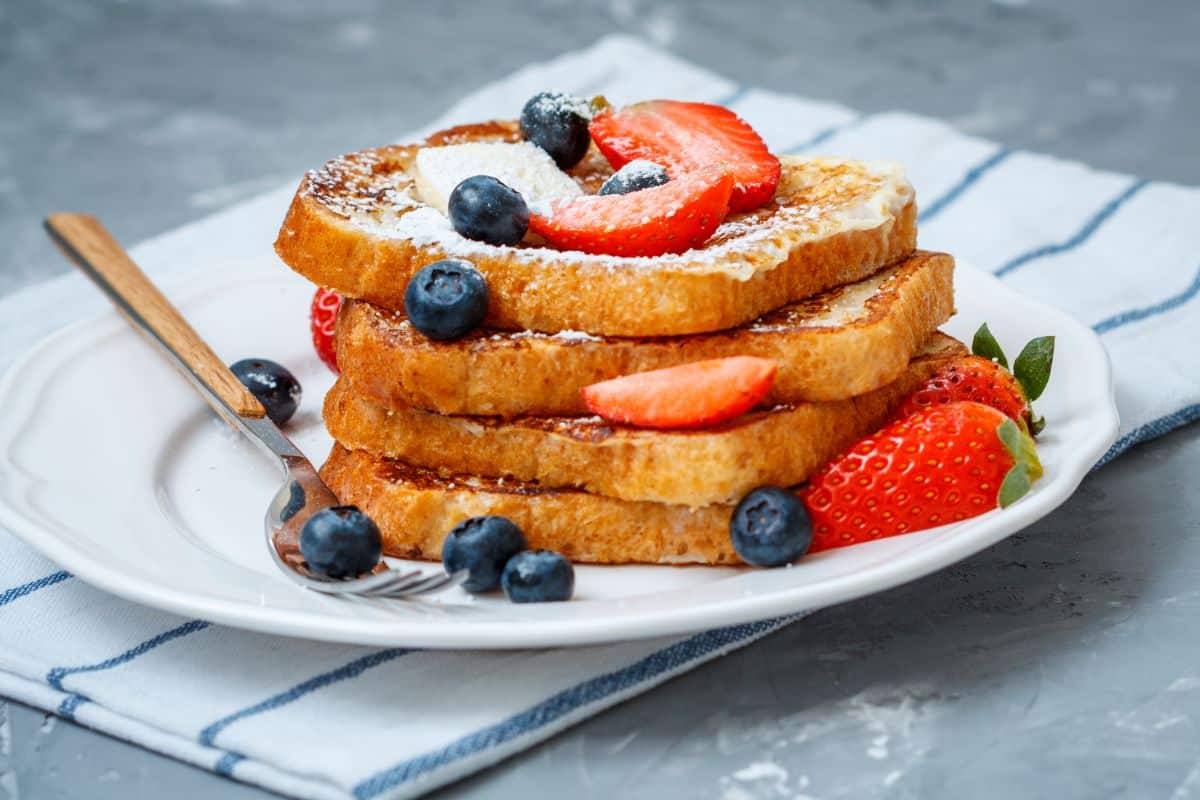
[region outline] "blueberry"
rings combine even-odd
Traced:
[[[542,148],[551,156],[560,169],[568,169],[578,164],[588,150],[590,139],[588,128],[591,114],[588,102],[580,98],[557,92],[541,92],[530,99],[523,108],[520,117],[520,127],[523,138]]]
[[[508,561],[527,547],[526,540],[520,528],[510,520],[501,516],[478,516],[466,520],[452,529],[442,544],[442,560],[447,572],[452,573],[465,569],[470,573],[463,586],[466,590],[477,593],[491,591],[499,586],[501,572]]]
[[[486,313],[488,302],[488,291],[485,277],[467,261],[448,259],[434,262],[419,270],[410,281],[406,289],[404,300],[406,314],[415,328],[427,337],[438,340],[449,340],[461,337],[479,325]]]
[[[323,509],[312,515],[305,523],[301,531],[299,546],[301,554],[312,572],[335,578],[353,577],[369,572],[377,566],[382,556],[382,540],[380,532],[373,521],[355,506],[337,506]]]
[[[448,202],[448,214],[452,225],[457,232],[466,238],[496,245],[514,245],[520,242],[527,232],[530,212],[522,195],[494,177],[485,175],[478,175],[467,178],[458,184],[451,193]]]
[[[806,508],[794,493],[779,488],[766,487],[755,490],[746,495],[736,507],[730,525],[732,544],[738,555],[747,563],[758,566],[777,566],[792,562],[807,551],[812,542],[812,524]]]
[[[668,176],[665,168],[651,161],[638,159],[628,163],[606,181],[599,190],[599,195],[625,194],[662,185],[668,182]]]
[[[574,588],[574,572],[571,563],[561,554],[547,550],[529,550],[513,556],[504,567],[501,580],[502,587],[509,600],[518,603],[564,601],[570,599]]]
[[[293,416],[299,405],[302,392],[301,385],[292,373],[280,364],[266,359],[242,359],[229,367],[233,373],[262,404],[269,418],[278,425],[283,425]]]

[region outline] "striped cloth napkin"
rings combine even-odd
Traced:
[[[506,652],[443,652],[363,648],[270,637],[174,617],[92,590],[0,530],[0,693],[219,773],[295,796],[319,798],[409,798],[490,765],[626,698],[779,628],[786,620],[765,621],[689,636],[579,649]],[[1021,291],[1064,308],[1100,333],[1113,359],[1123,428],[1101,465],[1133,445],[1200,417],[1200,303],[1200,190],[1152,183],[964,136],[938,122],[904,113],[860,114],[843,107],[740,86],[630,38],[613,36],[582,52],[527,68],[464,99],[429,129],[456,122],[512,116],[528,96],[548,86],[625,101],[654,96],[713,101],[731,106],[759,130],[776,151],[891,158],[907,164],[921,201],[921,245],[946,250],[998,275]],[[294,187],[289,186],[136,247],[135,258],[160,282],[222,260],[272,257],[269,244]],[[106,307],[92,287],[71,274],[0,300],[0,367],[53,328]]]

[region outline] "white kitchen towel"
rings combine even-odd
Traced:
[[[264,636],[180,618],[137,606],[87,587],[0,530],[0,693],[222,774],[303,798],[409,798],[485,767],[630,696],[785,625],[789,620],[774,620],[688,636],[578,649],[506,652],[443,652],[364,648]],[[616,103],[653,96],[714,101],[731,106],[759,130],[776,151],[891,158],[907,164],[921,203],[921,246],[948,251],[994,273],[1024,292],[1062,307],[1098,331],[1112,355],[1123,431],[1104,462],[1131,446],[1200,417],[1200,225],[1200,189],[1146,182],[962,135],[942,123],[904,113],[859,114],[837,105],[739,86],[633,39],[613,36],[582,52],[528,67],[464,99],[429,129],[455,122],[514,116],[527,97],[544,87],[603,94]],[[291,185],[135,247],[135,258],[164,283],[210,264],[270,256],[270,242],[295,186]],[[106,308],[106,301],[78,276],[68,275],[0,300],[0,368],[53,328]]]

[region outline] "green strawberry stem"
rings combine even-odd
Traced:
[[[1035,436],[1041,433],[1046,424],[1045,418],[1033,415],[1032,402],[1042,395],[1048,383],[1052,369],[1055,345],[1055,336],[1041,336],[1029,341],[1015,360],[1011,371],[1024,392],[1027,402],[1030,432]],[[1008,370],[1009,366],[1003,350],[985,322],[975,333],[972,343],[972,354],[992,360]]]
[[[1041,396],[1049,380],[1053,363],[1055,336],[1042,336],[1034,339],[1027,343],[1015,361],[1013,367],[1013,374],[1021,385],[1028,400],[1032,402]]]
[[[980,327],[975,334],[972,341],[972,354],[994,361],[1008,370],[1008,361],[1002,349],[985,322]]]
[[[1025,495],[1031,487],[1032,483],[1043,475],[1043,469],[1037,457],[1035,444],[1031,436],[1020,429],[1013,420],[1007,419],[997,427],[997,435],[1014,460],[1014,464],[1010,469],[1002,482],[998,495],[998,503],[1001,508],[1005,508]]]

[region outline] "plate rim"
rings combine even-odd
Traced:
[[[1098,357],[1093,367],[1108,390],[1095,404],[1104,422],[1088,431],[1090,435],[1072,449],[1072,456],[1036,496],[1037,502],[1020,503],[959,524],[981,528],[972,537],[950,536],[921,549],[921,557],[884,560],[869,568],[822,581],[815,600],[799,601],[798,596],[813,595],[812,586],[803,584],[718,605],[708,604],[639,617],[632,626],[627,618],[555,619],[534,623],[508,620],[376,619],[324,617],[315,611],[276,608],[198,595],[82,556],[56,534],[8,503],[0,493],[0,523],[29,545],[86,583],[130,601],[178,614],[263,633],[363,645],[400,645],[447,649],[507,649],[590,645],[693,633],[726,626],[803,613],[884,591],[943,569],[1027,527],[1065,502],[1117,438],[1119,423],[1110,356],[1096,333],[1067,313],[1021,293],[966,261],[956,258],[956,272],[966,271],[1038,310],[1057,330],[1072,328]],[[0,409],[7,409],[20,399],[20,378],[26,366],[60,343],[96,326],[119,327],[127,325],[113,308],[53,331],[16,358],[0,379]],[[216,271],[162,282],[181,306],[213,290]],[[245,280],[270,280],[270,276],[248,272]],[[0,446],[10,445],[13,439],[2,439]],[[525,629],[515,637],[513,628]]]

